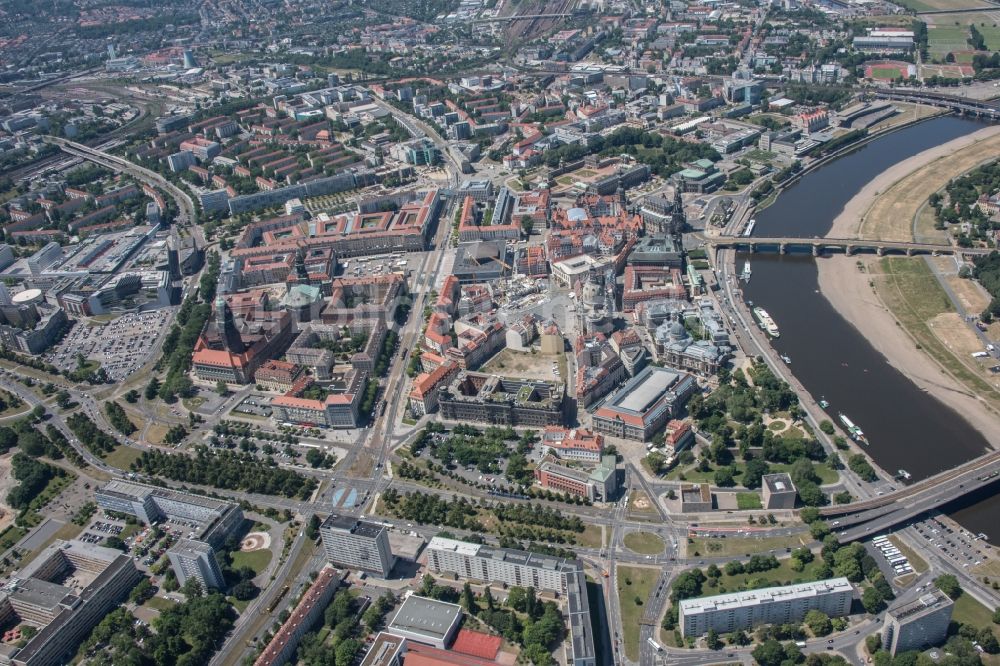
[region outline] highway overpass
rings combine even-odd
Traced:
[[[835,505],[820,509],[820,514],[828,523],[842,541],[851,541],[884,530],[955,501],[970,493],[989,487],[1000,481],[1000,452],[991,452],[962,465],[880,497],[844,505]]]
[[[177,202],[180,213],[179,222],[189,222],[196,225],[196,209],[193,201],[189,195],[159,174],[136,164],[124,158],[68,140],[52,136],[44,136],[45,140],[58,146],[66,153],[80,157],[114,170],[127,173],[145,184],[164,190]]]

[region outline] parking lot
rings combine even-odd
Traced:
[[[130,376],[146,362],[149,354],[170,316],[170,311],[165,309],[150,312],[126,314],[107,324],[92,326],[80,323],[73,328],[56,348],[47,355],[48,359],[61,370],[74,370],[77,366],[77,354],[82,353],[87,359],[99,362],[112,381],[121,381]]]
[[[954,561],[958,565],[966,569],[981,564],[987,560],[987,554],[988,546],[981,536],[973,534],[961,528],[955,529],[946,523],[935,518],[929,518],[914,525],[914,527],[927,546],[937,549],[940,553]]]

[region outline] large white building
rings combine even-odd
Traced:
[[[492,547],[438,537],[433,537],[426,550],[429,570],[435,573],[453,575],[460,579],[469,579],[483,582],[534,588],[538,591],[552,592],[565,597],[569,629],[566,660],[567,666],[597,666],[585,577],[581,562],[510,549]]]
[[[352,517],[332,514],[321,525],[320,532],[327,560],[336,566],[364,571],[384,578],[388,577],[395,563],[395,558],[392,553],[386,528],[381,524],[362,521]]]
[[[796,623],[801,622],[809,610],[820,610],[832,618],[849,615],[854,589],[846,578],[842,577],[808,583],[760,589],[680,601],[679,623],[682,636],[701,636],[713,629],[719,634],[752,628],[758,625]]]

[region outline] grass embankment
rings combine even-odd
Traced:
[[[687,557],[725,557],[748,556],[755,553],[766,553],[772,550],[796,549],[811,540],[808,535],[804,533],[800,535],[772,536],[731,536],[724,539],[697,537],[690,539],[687,548]]]
[[[899,323],[913,339],[917,345],[957,381],[994,408],[1000,408],[1000,393],[983,377],[984,370],[967,364],[975,361],[971,356],[967,360],[952,352],[953,348],[942,339],[947,332],[945,327],[939,325],[948,319],[942,315],[955,314],[949,298],[929,267],[922,258],[891,257],[881,259],[878,265],[883,273],[875,281],[877,293]]]
[[[996,134],[941,157],[915,170],[898,180],[877,197],[862,217],[857,234],[862,239],[901,241],[913,241],[915,234],[921,242],[948,243],[947,231],[934,229],[934,216],[923,214],[922,208],[931,194],[945,187],[951,178],[974,168],[984,161],[994,158],[1000,149],[1000,134]]]

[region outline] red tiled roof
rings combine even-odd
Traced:
[[[495,659],[503,640],[499,637],[461,628],[452,646],[453,651],[472,656],[491,660]]]

